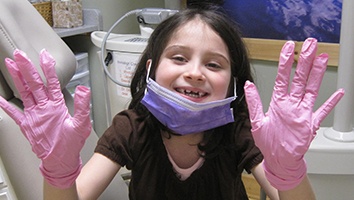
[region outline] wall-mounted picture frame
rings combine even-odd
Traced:
[[[339,43],[341,19],[342,0],[253,0],[249,1],[241,0],[225,0],[223,6],[227,12],[239,25],[250,54],[251,59],[271,61],[279,61],[279,53],[284,43],[288,40],[293,40],[296,44],[295,56],[299,54],[302,45],[302,41],[309,37],[313,37],[319,40],[318,53],[325,52],[329,54],[328,66],[338,66],[339,52]]]

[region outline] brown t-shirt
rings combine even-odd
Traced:
[[[211,158],[206,158],[204,164],[198,169],[192,173],[190,177],[183,181],[177,177],[169,160],[161,138],[160,133],[152,133],[147,131],[144,118],[138,116],[133,110],[127,110],[116,115],[111,126],[110,126],[99,140],[95,152],[102,154],[122,166],[125,166],[132,171],[131,181],[129,187],[129,196],[131,200],[198,200],[217,200],[221,199],[226,200],[237,200],[248,199],[241,177],[243,170],[250,172],[251,169],[262,161],[263,157],[259,150],[255,145],[251,134],[249,126],[243,128],[239,136],[235,142],[236,148],[230,148]]]

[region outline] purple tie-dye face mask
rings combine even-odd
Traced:
[[[234,121],[233,111],[229,104],[236,99],[236,82],[234,86],[234,96],[221,100],[204,103],[197,103],[189,100],[161,86],[147,76],[147,88],[144,96],[141,102],[162,124],[166,126],[175,133],[183,135],[202,132],[208,130],[230,123]]]

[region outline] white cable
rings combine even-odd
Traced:
[[[101,59],[104,70],[104,71],[109,78],[110,79],[115,83],[120,86],[125,87],[130,87],[130,84],[123,83],[115,79],[108,70],[108,69],[105,62],[104,63],[105,58],[105,54],[106,42],[108,38],[109,35],[116,26],[125,18],[129,16],[137,13],[142,11],[142,9],[138,9],[130,11],[117,20],[108,31],[105,35],[102,42],[101,47]]]

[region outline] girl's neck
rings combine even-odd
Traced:
[[[197,162],[201,155],[201,153],[198,147],[198,145],[203,139],[203,137],[204,133],[200,133],[192,134],[181,136],[172,135],[169,137],[168,133],[162,133],[162,138],[166,149],[176,164],[181,168],[188,168],[192,166]]]

